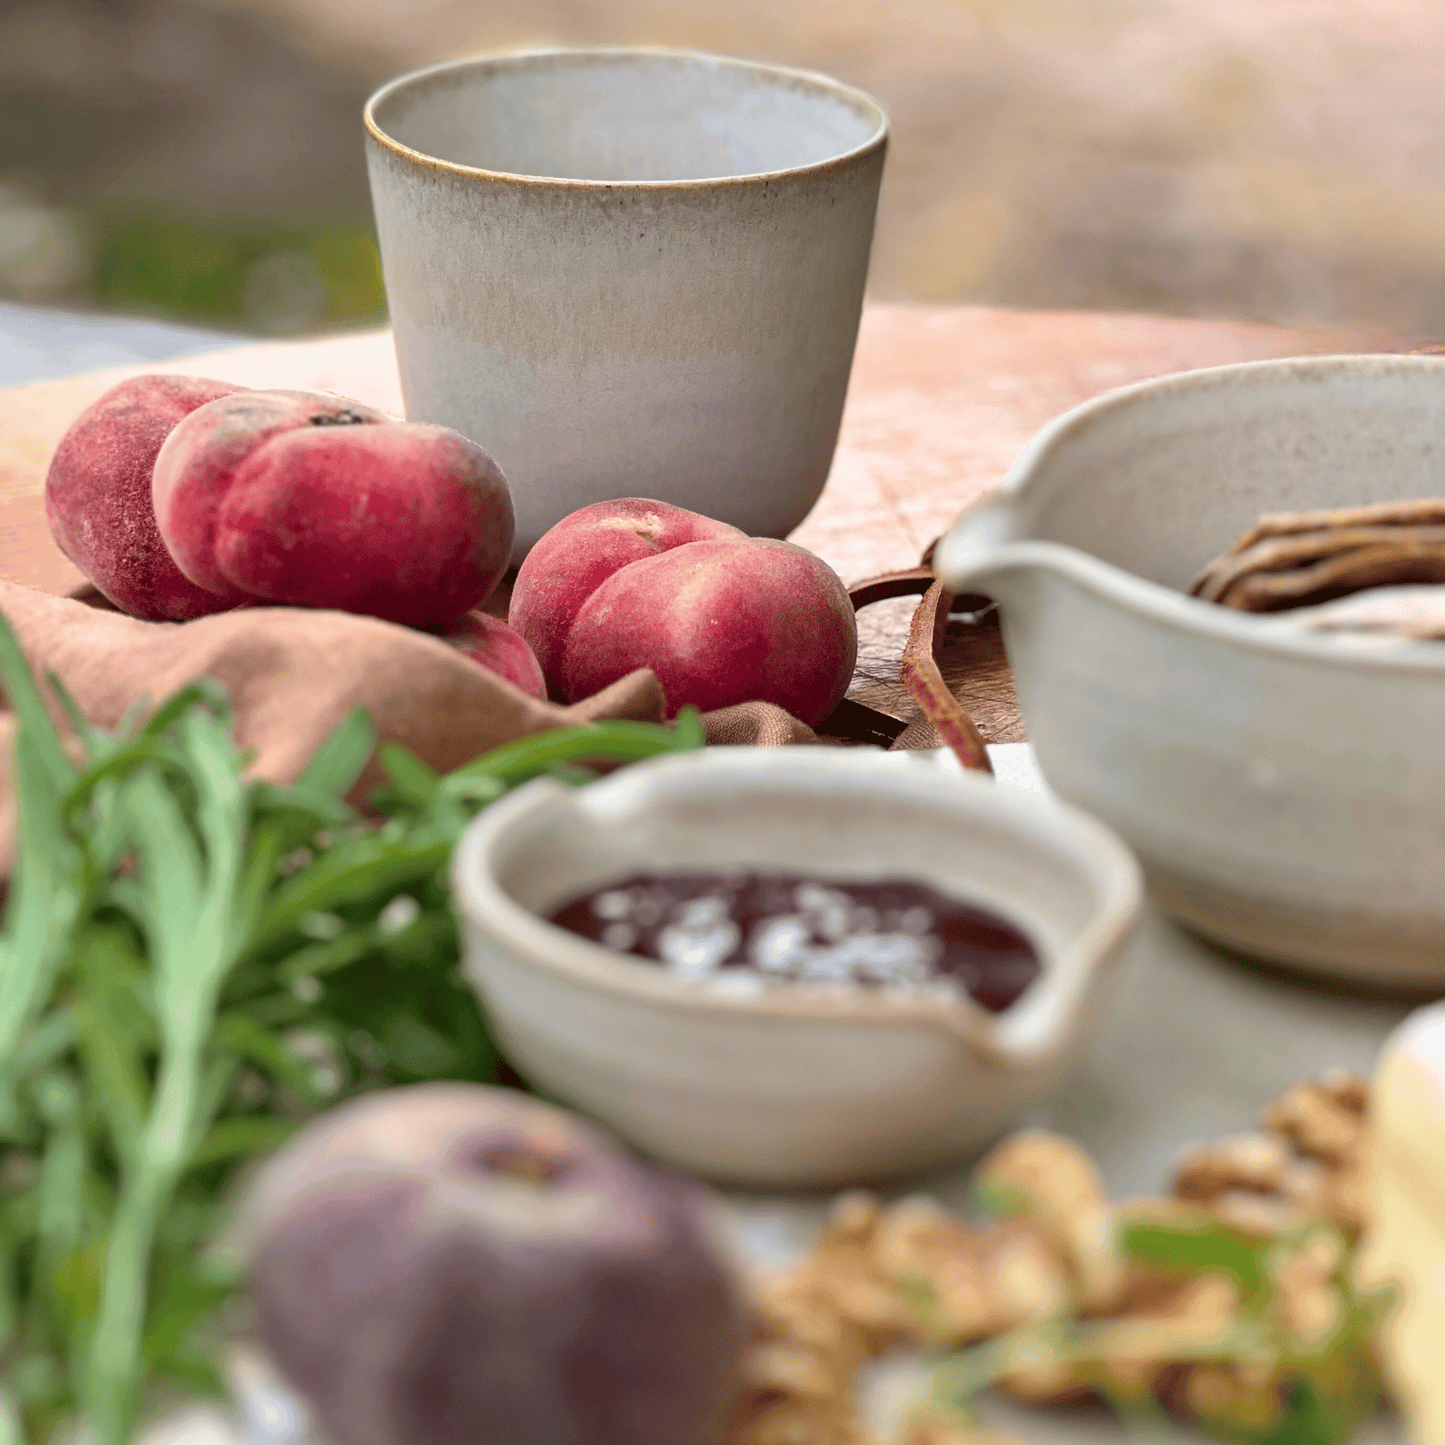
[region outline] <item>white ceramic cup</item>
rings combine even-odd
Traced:
[[[824,486],[834,450],[859,321],[886,143],[887,117],[868,96],[819,75],[725,58],[648,49],[577,49],[486,56],[433,67],[388,83],[365,109],[372,193],[407,416],[460,430],[494,455],[514,489],[518,558],[557,520],[588,503],[621,496],[646,496],[702,512],[757,535],[784,536],[804,518]]]

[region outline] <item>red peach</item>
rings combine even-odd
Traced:
[[[500,471],[484,450],[449,429],[399,420],[355,402],[307,392],[255,391],[199,407],[167,440],[156,460],[152,492],[161,535],[183,573],[205,588],[232,587],[279,604],[341,609],[418,627],[444,626],[462,616],[491,593],[507,565],[515,529],[510,494]]]
[[[248,1205],[250,1288],[261,1338],[280,1370],[310,1407],[320,1437],[339,1445],[720,1445],[738,1391],[737,1368],[749,1318],[731,1262],[720,1248],[710,1201],[698,1184],[628,1157],[585,1122],[509,1089],[437,1083],[370,1093],[314,1120],[271,1166]]]
[[[472,611],[441,636],[442,640],[458,650],[482,667],[498,675],[522,692],[541,700],[546,700],[547,690],[542,671],[534,654],[520,634],[502,620],[479,611]]]
[[[63,437],[50,464],[45,487],[45,511],[55,543],[113,604],[132,615],[149,620],[184,620],[229,609],[244,595],[228,585],[206,590],[177,568],[158,532],[152,501],[152,472],[157,455],[174,427],[201,406],[241,391],[229,383],[191,377],[144,375],[119,383],[79,416]]]
[[[843,582],[818,557],[790,543],[750,537],[704,517],[640,498],[593,505],[562,521],[537,543],[517,574],[509,620],[537,652],[552,694],[568,702],[590,695],[637,668],[653,669],[673,710],[690,703],[707,710],[755,699],[775,703],[809,724],[822,721],[845,695],[856,659],[856,619]]]
[[[818,557],[790,543],[767,539],[693,542],[631,564],[612,575],[586,599],[568,632],[562,660],[562,692],[569,700],[588,696],[635,669],[648,666],[655,673],[673,712],[686,703],[706,711],[754,699],[774,703],[810,725],[819,723],[840,703],[852,678],[856,657],[856,617],[843,582]]]
[[[277,433],[312,424],[311,417],[334,418],[333,424],[345,424],[347,418],[355,418],[355,424],[379,424],[388,420],[382,412],[303,391],[264,390],[248,392],[244,398],[205,414],[200,423],[183,433],[180,445],[165,452],[165,460],[156,459],[159,473],[152,481],[156,516],[165,543],[185,573],[200,585],[219,592],[230,586],[215,560],[217,514],[238,469],[251,453]]]
[[[591,504],[561,520],[535,544],[517,572],[507,621],[528,641],[554,694],[560,694],[561,655],[568,630],[586,599],[613,573],[635,562],[687,543],[706,540],[743,540],[747,535],[734,527],[662,502],[630,498]]]

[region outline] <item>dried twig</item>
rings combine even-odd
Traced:
[[[1367,589],[1404,584],[1434,584],[1445,582],[1445,499],[1427,498],[1332,510],[1267,515],[1203,570],[1192,588],[1194,595],[1242,611],[1271,612],[1318,604]]]

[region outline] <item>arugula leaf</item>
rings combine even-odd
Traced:
[[[4,930],[0,937],[0,1135],[12,1136],[18,1125],[13,1062],[21,1033],[42,1006],[71,947],[72,932],[85,906],[86,877],[81,852],[66,835],[61,816],[61,803],[70,780],[43,743],[36,742],[23,726],[15,741],[13,775],[21,828],[17,829],[18,848]],[[13,699],[17,688],[5,677],[6,690]],[[4,651],[0,648],[0,677],[5,667]]]
[[[291,791],[293,796],[307,794],[326,799],[340,799],[350,792],[376,750],[376,731],[365,709],[356,707],[314,753]]]
[[[1156,1434],[1161,1415],[1150,1387],[1141,1387],[1136,1367],[1149,1363],[1158,1371],[1201,1365],[1268,1364],[1264,1378],[1214,1392],[1212,1405],[1190,1402],[1199,1426],[1233,1445],[1342,1445],[1378,1404],[1381,1392],[1373,1341],[1388,1300],[1355,1291],[1345,1239],[1334,1226],[1316,1222],[1274,1238],[1260,1239],[1218,1218],[1191,1217],[1122,1220],[1120,1246],[1135,1266],[1180,1283],[1211,1278],[1229,1279],[1237,1291],[1240,1307],[1224,1321],[1160,1314],[1097,1319],[1063,1318],[1019,1329],[954,1355],[934,1370],[926,1405],[936,1415],[967,1419],[976,1414],[978,1394],[1019,1370],[1042,1367],[1066,1376],[1070,1387],[1098,1393],[1136,1430]],[[1291,1321],[1289,1289],[1302,1287],[1297,1266],[1319,1242],[1332,1245],[1317,1257],[1330,1261],[1302,1286],[1330,1292],[1340,1306],[1335,1324],[1322,1339],[1301,1334]]]
[[[1121,1250],[1133,1261],[1173,1277],[1185,1277],[1216,1272],[1233,1280],[1246,1304],[1259,1301],[1269,1288],[1266,1261],[1269,1243],[1219,1218],[1191,1217],[1184,1221],[1146,1220],[1125,1220],[1121,1223],[1119,1242]]]

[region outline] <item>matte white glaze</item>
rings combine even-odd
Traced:
[[[1377,983],[1445,985],[1445,645],[1304,633],[1187,596],[1193,575],[1264,513],[1445,494],[1445,359],[1409,356],[1355,356],[1254,363],[1189,373],[1128,388],[1081,407],[1052,423],[1031,444],[1000,488],[959,519],[937,552],[937,566],[948,587],[996,596],[1029,737],[1051,789],[1114,826],[1138,851],[1158,900],[1177,917],[1226,945],[1286,963]]]
[[[1127,850],[1094,820],[971,774],[964,778],[854,750],[721,748],[634,766],[580,791],[538,782],[486,810],[469,829],[453,862],[453,886],[465,930],[465,966],[509,1055],[527,1077],[600,1120],[646,1152],[716,1179],[773,1185],[833,1185],[917,1170],[952,1159],[990,1139],[1063,1078],[1089,1028],[1141,906],[1137,868]],[[909,875],[1001,911],[1032,937],[1044,956],[1045,975],[1015,1006],[995,1018],[969,1003],[848,988],[829,992],[788,986],[739,994],[679,978],[555,927],[538,915],[632,870],[733,865],[807,869],[825,877]]]
[[[372,192],[407,416],[456,428],[493,453],[514,489],[518,559],[558,519],[596,500],[641,495],[697,510],[758,535],[783,537],[801,522],[821,491],[831,463],[854,349],[886,145],[886,117],[869,97],[817,75],[716,57],[654,50],[542,50],[454,62],[394,80],[370,100],[366,113]]]

